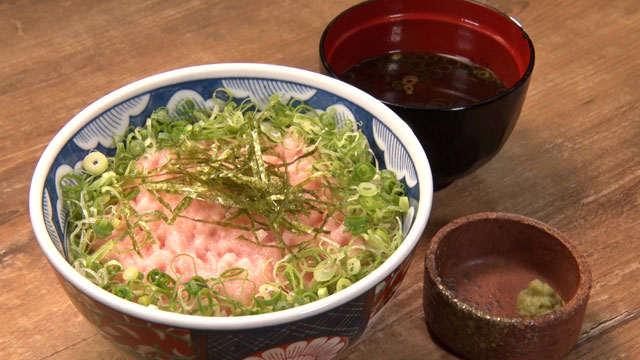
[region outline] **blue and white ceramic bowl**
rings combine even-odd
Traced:
[[[116,90],[90,105],[72,119],[57,133],[39,160],[31,184],[29,200],[31,220],[37,240],[73,303],[101,334],[127,352],[141,358],[172,359],[180,358],[189,359],[303,359],[307,355],[329,360],[357,341],[394,293],[405,274],[430,213],[433,192],[431,172],[424,150],[408,126],[396,115],[379,101],[350,85],[316,73],[281,66],[258,64],[216,64],[179,69],[143,79]],[[61,176],[77,168],[86,154],[94,148],[107,153],[114,151],[113,135],[122,135],[130,125],[140,126],[153,109],[162,106],[172,107],[184,97],[199,99],[200,105],[208,106],[206,99],[219,87],[230,89],[237,100],[249,97],[263,105],[271,94],[280,93],[283,100],[296,98],[320,110],[334,109],[339,117],[351,116],[361,123],[381,167],[393,169],[406,186],[411,208],[405,220],[405,239],[397,251],[374,272],[341,292],[309,304],[275,313],[229,318],[217,318],[171,313],[148,308],[122,299],[95,286],[73,269],[67,261],[64,237],[65,211],[61,204],[58,182]]]

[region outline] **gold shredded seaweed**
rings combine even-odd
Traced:
[[[267,107],[260,111],[249,99],[237,104],[225,88],[213,92],[214,109],[199,109],[193,100],[184,100],[173,112],[164,107],[156,109],[142,127],[131,127],[124,138],[117,143],[115,154],[111,158],[94,151],[87,155],[83,171],[67,174],[61,180],[64,202],[68,212],[68,244],[70,260],[75,269],[98,286],[123,298],[167,311],[210,316],[233,316],[265,313],[302,305],[342,290],[370,273],[395,251],[402,241],[401,217],[410,207],[402,185],[391,171],[377,169],[367,140],[354,120],[349,119],[338,125],[332,112],[320,112],[300,101],[283,104],[277,96],[272,96]],[[213,279],[196,275],[185,280],[171,268],[172,275],[156,268],[145,274],[134,268],[123,269],[119,261],[106,256],[122,241],[131,241],[131,250],[142,256],[140,249],[155,240],[148,224],[157,220],[170,224],[181,218],[245,230],[253,234],[253,238],[239,238],[259,245],[277,247],[284,257],[273,264],[273,280],[259,286],[249,304],[229,296],[225,287],[232,282],[240,282],[243,288],[255,288],[246,269],[232,267]],[[324,237],[326,220],[339,215],[348,231],[364,240],[365,246],[348,245],[340,247]],[[194,200],[214,202],[231,209],[227,218],[217,221],[188,217],[182,214]],[[289,163],[274,150],[288,133],[302,140],[302,154]],[[169,211],[169,216],[161,211],[138,212],[130,203],[139,193],[144,188]],[[313,172],[309,178],[292,186],[287,168],[303,158],[313,158]],[[170,148],[172,160],[161,166],[146,171],[135,165],[143,155]],[[289,247],[282,239],[282,230],[297,234],[309,234],[319,245],[314,247],[308,240]],[[296,219],[312,212],[324,213],[324,222],[318,227],[309,226]],[[276,236],[276,244],[262,244],[257,235],[259,230],[270,231]],[[174,194],[183,197],[179,204],[172,208],[162,194]],[[312,181],[320,182],[323,196],[304,187]],[[234,221],[241,216],[250,219],[247,226]],[[276,156],[280,162],[264,161],[264,155]],[[135,236],[136,231],[144,234],[141,241]],[[305,282],[305,275],[312,276],[311,283]]]

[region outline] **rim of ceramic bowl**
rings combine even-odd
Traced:
[[[556,229],[538,220],[523,215],[501,212],[483,212],[462,217],[454,220],[439,230],[432,238],[426,257],[426,270],[432,282],[436,285],[437,291],[443,294],[451,303],[455,303],[459,309],[490,322],[515,325],[519,328],[533,324],[538,325],[557,323],[579,309],[582,304],[588,301],[591,287],[592,277],[590,267],[585,258],[569,240],[565,235]],[[534,227],[550,235],[560,242],[573,256],[578,266],[580,279],[576,292],[570,300],[559,309],[549,313],[531,318],[519,317],[496,316],[476,308],[459,299],[439,281],[435,281],[440,277],[436,268],[436,262],[435,258],[439,244],[443,238],[453,230],[459,227],[473,222],[492,219],[510,221]]]
[[[245,63],[224,63],[193,66],[174,70],[147,77],[124,86],[93,102],[70,120],[54,137],[44,151],[35,168],[29,191],[29,210],[33,229],[37,240],[46,257],[57,272],[75,287],[93,299],[122,313],[155,323],[182,328],[205,330],[231,330],[262,327],[288,323],[322,313],[348,302],[361,295],[382,281],[408,257],[416,246],[425,227],[432,206],[433,186],[428,160],[418,140],[408,126],[387,107],[371,96],[350,85],[324,75],[305,70],[277,65]],[[369,275],[345,289],[328,297],[299,307],[266,314],[219,318],[173,313],[148,308],[118,297],[96,286],[73,269],[66,259],[56,249],[45,227],[42,205],[45,179],[55,158],[62,148],[82,126],[108,109],[128,99],[164,86],[196,80],[223,77],[253,77],[275,79],[303,84],[332,93],[364,108],[391,129],[404,145],[415,163],[418,179],[420,199],[413,224],[403,242],[394,254]]]
[[[514,92],[521,87],[528,81],[532,74],[535,62],[535,51],[533,43],[531,39],[519,21],[500,10],[494,7],[475,0],[461,0],[464,2],[472,3],[486,8],[504,17],[514,24],[521,32],[523,37],[528,43],[530,52],[529,63],[524,73],[515,84],[505,91],[491,98],[465,106],[449,108],[433,108],[425,106],[410,106],[379,99],[379,101],[388,106],[404,109],[439,112],[453,112],[476,108],[499,100]],[[327,61],[325,49],[325,39],[335,22],[353,10],[362,6],[366,6],[370,1],[366,1],[355,5],[343,11],[332,20],[326,27],[322,33],[319,46],[320,58],[323,66],[331,76],[337,79],[339,78]],[[395,20],[402,17],[394,17]]]

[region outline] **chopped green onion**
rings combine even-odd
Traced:
[[[398,205],[400,209],[400,211],[405,212],[407,212],[409,209],[409,202],[408,197],[404,196],[403,196],[399,198],[399,202]]]
[[[125,270],[122,275],[123,279],[128,282],[136,280],[138,276],[138,271],[136,268],[132,267],[130,267]]]
[[[325,287],[320,287],[317,292],[319,300],[320,299],[327,297],[329,294],[328,289]]]
[[[113,290],[113,292],[116,296],[129,300],[133,299],[134,296],[130,288],[123,284],[117,284]]]
[[[151,304],[151,302],[149,296],[145,295],[142,296],[138,298],[138,303],[144,306],[147,306]]]
[[[274,311],[279,311],[294,307],[293,306],[293,304],[287,301],[280,301],[276,303],[273,308]]]
[[[114,229],[113,225],[109,220],[105,218],[100,218],[102,219],[97,220],[95,224],[93,226],[93,230],[97,238],[102,239],[103,239],[109,236],[113,233]]]
[[[340,291],[348,287],[352,284],[350,280],[345,278],[340,278],[336,284],[336,291]]]
[[[84,169],[90,174],[96,176],[101,174],[108,169],[108,161],[107,157],[103,154],[99,152],[91,152],[84,157],[82,164]]]
[[[313,273],[315,281],[322,282],[330,280],[336,272],[336,267],[334,264],[326,262],[321,262]]]
[[[363,196],[369,197],[373,196],[377,194],[379,190],[378,186],[370,182],[363,182],[358,185],[358,193]]]
[[[361,263],[359,259],[355,258],[350,258],[352,259],[347,260],[347,273],[350,275],[355,275],[359,273],[361,268]]]
[[[133,140],[129,145],[128,149],[131,154],[135,157],[137,157],[143,154],[145,150],[145,146],[143,142],[139,140]]]
[[[361,163],[356,166],[353,171],[353,178],[358,182],[366,182],[371,181],[375,176],[378,170],[370,163]]]

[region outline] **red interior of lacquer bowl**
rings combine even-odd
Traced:
[[[326,29],[321,42],[321,55],[328,70],[338,77],[350,67],[367,59],[393,51],[426,52],[463,56],[475,63],[490,68],[509,87],[515,85],[526,73],[532,63],[532,54],[530,42],[519,26],[509,17],[478,3],[454,0],[440,1],[404,0],[402,1],[374,1],[355,6],[342,14]]]

